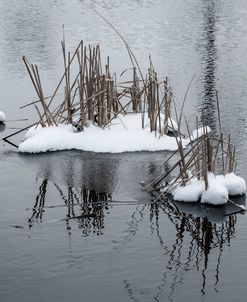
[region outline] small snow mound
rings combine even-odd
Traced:
[[[245,180],[241,177],[238,176],[232,172],[233,173],[226,174],[224,178],[223,183],[227,190],[228,190],[228,194],[231,196],[239,195],[243,195],[246,191],[246,184]]]
[[[4,112],[0,111],[0,123],[2,123],[6,121],[6,117]]]
[[[228,192],[226,188],[222,185],[210,185],[208,189],[202,193],[201,199],[201,203],[205,203],[215,205],[222,205],[228,202]]]
[[[180,186],[175,189],[172,194],[173,195],[173,199],[177,201],[192,202],[197,202],[200,198],[204,190],[205,186],[204,182],[203,181],[199,181],[196,179],[192,179],[189,183],[184,186]]]
[[[205,184],[203,180],[198,180],[194,177],[184,186],[180,185],[175,188],[172,193],[173,199],[177,201],[194,202],[201,201],[201,203],[206,203],[216,205],[221,205],[227,202],[229,196],[243,195],[246,191],[246,181],[232,172],[225,175],[215,175],[211,173],[208,173],[208,178],[209,188],[205,191]]]

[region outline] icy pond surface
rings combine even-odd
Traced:
[[[69,301],[142,301],[246,301],[247,261],[247,218],[246,214],[228,215],[237,209],[231,204],[217,209],[203,205],[178,203],[151,204],[151,196],[143,190],[141,183],[148,180],[170,153],[166,152],[150,153],[101,154],[73,151],[39,155],[28,155],[18,154],[15,148],[1,142],[0,147],[0,256],[0,301],[7,302]],[[5,112],[7,121],[27,117],[31,122],[35,115],[32,110],[17,110],[20,106],[36,97],[21,59],[23,55],[39,65],[47,96],[52,92],[62,71],[60,45],[63,23],[66,31],[67,45],[71,50],[82,39],[89,43],[101,43],[102,55],[110,55],[112,69],[120,72],[131,65],[122,43],[109,27],[87,6],[92,6],[107,17],[119,29],[130,45],[143,69],[148,65],[148,56],[151,52],[153,62],[161,76],[169,76],[177,98],[181,100],[190,81],[194,77],[186,105],[186,113],[192,123],[197,113],[198,118],[203,107],[211,130],[217,132],[215,89],[219,91],[222,114],[222,128],[227,133],[231,133],[237,147],[238,163],[237,173],[247,180],[247,163],[246,159],[247,137],[246,129],[247,125],[247,5],[246,1],[158,0],[106,1],[0,0],[0,110]],[[24,126],[27,122],[7,122],[5,127],[0,125],[1,138]],[[244,204],[245,198],[234,201]],[[20,142],[21,137],[16,138],[16,143]]]

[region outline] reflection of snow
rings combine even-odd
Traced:
[[[150,151],[173,150],[177,150],[177,143],[175,138],[166,135],[159,137],[159,135],[155,136],[154,132],[150,133],[149,126],[142,130],[141,123],[141,114],[129,114],[124,116],[120,115],[107,127],[103,129],[91,124],[82,131],[80,132],[75,132],[75,129],[70,125],[60,125],[58,126],[32,128],[26,133],[26,140],[20,144],[19,151],[24,152],[34,153],[50,151],[75,149],[87,151],[100,152],[108,152],[115,153],[141,151]],[[189,143],[189,139],[185,140],[182,140],[185,146]],[[201,132],[199,131],[199,137]]]

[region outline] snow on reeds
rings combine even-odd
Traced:
[[[76,149],[99,152],[152,151],[176,149],[176,138],[167,136],[172,132],[176,136],[180,130],[181,116],[178,117],[174,102],[173,92],[168,78],[160,80],[150,58],[146,76],[143,75],[137,62],[131,52],[131,61],[133,65],[131,78],[118,83],[116,73],[111,72],[109,56],[103,64],[99,45],[95,46],[90,45],[85,46],[82,40],[73,53],[66,51],[64,38],[61,43],[62,47],[64,72],[51,96],[46,96],[43,87],[39,70],[37,66],[30,63],[25,56],[23,60],[37,95],[38,99],[21,107],[33,106],[38,116],[37,122],[3,139],[9,142],[10,137],[32,127],[31,134],[27,133],[25,141],[20,144],[19,150],[23,152],[42,152],[69,149]],[[180,140],[182,145],[185,146],[196,137],[192,137],[186,140]],[[172,110],[176,112],[176,121],[171,118]],[[116,124],[122,127],[119,133],[112,131],[118,128]],[[132,126],[133,122],[138,124],[133,132]],[[89,133],[91,143],[87,144]],[[35,139],[35,134],[43,136]],[[115,134],[109,136],[109,130]],[[128,128],[129,133],[122,133]],[[104,141],[98,139],[100,136]],[[38,139],[39,144],[35,143]],[[61,141],[65,142],[64,146]],[[46,145],[46,137],[48,142]]]
[[[22,107],[33,105],[38,115],[38,120],[37,125],[43,127],[56,126],[59,124],[73,124],[78,131],[82,131],[91,123],[103,129],[109,125],[119,114],[126,115],[130,112],[141,113],[142,117],[141,125],[143,129],[148,125],[150,131],[160,136],[167,134],[168,130],[171,112],[171,104],[173,99],[170,85],[168,79],[160,81],[151,61],[147,76],[145,80],[140,80],[140,76],[137,68],[133,67],[133,78],[119,85],[116,80],[115,73],[112,74],[110,70],[110,60],[108,56],[105,64],[102,64],[100,46],[84,46],[83,41],[81,41],[73,54],[66,52],[64,39],[62,45],[64,73],[51,97],[45,97],[40,77],[38,66],[29,63],[26,57],[22,57],[33,85],[38,97],[37,101],[28,104]],[[60,102],[56,105],[54,99],[59,95]],[[144,115],[146,111],[149,115]]]
[[[170,194],[174,200],[190,202],[196,202],[200,200],[203,203],[208,203],[216,205],[228,203],[229,196],[240,195],[246,193],[246,183],[244,179],[235,174],[236,167],[235,148],[231,141],[230,135],[224,136],[221,130],[221,124],[218,98],[217,97],[218,117],[220,133],[218,138],[212,137],[208,128],[205,122],[204,113],[202,110],[202,122],[203,126],[201,130],[195,131],[191,134],[187,125],[190,143],[185,151],[180,135],[177,138],[178,151],[173,153],[168,159],[165,164],[175,161],[168,170],[157,177],[147,186],[147,189],[153,191],[161,191],[160,196],[166,194]],[[192,140],[196,137],[201,137],[194,141]],[[172,160],[178,155],[178,160]]]

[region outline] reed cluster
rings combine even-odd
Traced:
[[[171,193],[177,186],[185,186],[193,178],[204,181],[206,191],[208,188],[208,182],[209,174],[211,173],[215,175],[219,174],[224,175],[228,173],[235,172],[237,163],[235,157],[235,146],[232,144],[230,135],[223,135],[221,128],[220,115],[218,99],[217,100],[218,115],[220,134],[218,137],[211,135],[210,129],[206,124],[204,112],[202,109],[202,128],[198,129],[198,119],[196,122],[197,130],[191,133],[187,122],[186,123],[190,141],[188,146],[185,150],[182,142],[182,138],[179,132],[176,138],[178,148],[166,161],[163,166],[169,165],[169,169],[159,175],[147,186],[148,190],[154,191],[161,188],[165,189],[165,193]],[[172,161],[174,163],[170,165]],[[199,131],[202,132],[200,135]]]
[[[81,41],[73,53],[67,52],[65,46],[65,40],[63,39],[62,43],[63,64],[64,72],[52,95],[48,97],[45,97],[40,77],[38,66],[29,63],[26,57],[22,57],[33,85],[39,99],[23,106],[21,108],[28,106],[33,105],[38,114],[39,118],[37,124],[42,127],[55,126],[62,123],[71,124],[79,131],[83,131],[84,127],[92,123],[102,128],[110,125],[113,119],[120,114],[125,115],[129,113],[140,113],[142,117],[142,128],[149,126],[151,132],[161,135],[167,134],[169,125],[173,95],[169,79],[161,80],[160,81],[150,58],[150,66],[145,77],[141,73],[140,68],[133,65],[131,78],[124,82],[118,83],[116,75],[110,71],[110,60],[107,56],[106,64],[102,65],[100,46],[87,46]],[[58,104],[53,100],[59,96]]]

